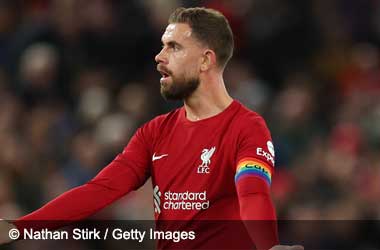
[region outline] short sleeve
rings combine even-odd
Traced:
[[[263,118],[257,115],[250,115],[245,119],[239,135],[236,162],[235,183],[237,183],[241,180],[248,177],[254,177],[263,180],[269,187],[271,183],[275,164],[275,152],[270,133]]]

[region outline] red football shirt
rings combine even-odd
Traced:
[[[237,101],[233,101],[224,111],[215,116],[195,122],[187,120],[184,106],[167,114],[159,116],[139,128],[123,151],[91,181],[65,193],[38,210],[18,220],[15,225],[22,228],[24,222],[30,220],[77,220],[85,218],[129,192],[142,186],[150,176],[152,176],[154,213],[158,228],[169,230],[186,230],[187,226],[185,221],[214,220],[224,221],[257,220],[275,220],[274,211],[269,196],[269,189],[274,169],[274,151],[270,134],[262,117],[245,107]],[[158,248],[191,248],[212,247],[215,242],[223,243],[226,248],[252,248],[252,242],[247,240],[248,233],[232,230],[238,233],[237,245],[226,233],[226,223],[192,225],[198,237],[193,242],[186,241],[179,245],[169,241],[158,241]],[[265,235],[269,239],[253,241],[265,248],[277,244],[276,228],[271,228],[270,232],[262,232],[253,226],[252,232]],[[172,221],[172,223],[160,223],[163,221]]]

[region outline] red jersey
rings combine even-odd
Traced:
[[[160,116],[143,126],[137,133],[132,143],[142,143],[147,150],[142,154],[138,154],[142,161],[146,160],[146,165],[150,165],[150,172],[154,189],[155,219],[172,220],[216,219],[225,220],[240,220],[240,214],[238,197],[235,185],[235,178],[243,178],[244,173],[237,169],[239,162],[256,164],[260,162],[262,169],[253,172],[269,184],[273,170],[274,160],[274,153],[271,146],[271,138],[262,118],[244,107],[235,100],[226,110],[211,118],[193,122],[187,119],[185,109],[181,108],[166,115]]]
[[[224,221],[242,220],[275,220],[274,211],[269,196],[269,187],[273,176],[275,155],[270,134],[262,117],[245,107],[237,101],[233,101],[224,111],[215,116],[198,121],[188,121],[184,106],[167,114],[159,116],[139,128],[121,154],[88,183],[62,195],[35,212],[18,220],[47,220],[51,219],[74,220],[85,218],[129,192],[142,186],[148,178],[152,176],[154,213],[159,228],[161,221],[175,220],[180,221],[216,220]],[[226,235],[219,233],[196,232],[198,236],[197,240],[189,243],[186,248],[200,248],[215,240],[226,239]],[[279,242],[274,228],[264,245],[269,248]],[[181,223],[182,230],[187,228],[182,222],[160,227],[172,230]],[[169,248],[173,247],[166,241],[158,241],[158,248]],[[213,232],[223,232],[222,228],[213,228]],[[238,240],[246,239],[247,233]]]

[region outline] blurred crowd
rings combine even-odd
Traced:
[[[276,151],[276,173],[271,187],[279,219],[380,219],[380,2],[373,0],[310,0],[212,0],[208,1],[152,0],[29,0],[0,0],[0,217],[10,219],[29,213],[68,189],[82,184],[89,180],[121,151],[137,128],[155,116],[167,112],[182,104],[164,102],[159,93],[159,75],[155,69],[154,57],[161,47],[160,37],[166,26],[169,14],[178,6],[205,6],[221,10],[229,20],[235,35],[236,45],[235,53],[225,72],[225,81],[232,96],[264,117],[271,131]],[[142,189],[129,195],[96,215],[100,218],[115,219],[153,219],[152,190],[149,181]]]

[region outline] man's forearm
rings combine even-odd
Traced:
[[[14,223],[20,231],[25,228],[33,228],[37,230],[44,228],[54,229],[70,224],[70,222],[81,220],[95,213],[109,204],[121,196],[123,194],[118,192],[113,192],[104,187],[97,185],[88,183],[68,191],[64,193],[37,210],[16,220]]]
[[[257,249],[263,250],[267,250],[275,245],[279,244],[277,225],[276,217],[273,205],[268,194],[257,193],[259,194],[250,194],[240,198],[241,212],[241,217],[247,229],[249,234],[253,241]]]
[[[240,211],[240,215],[257,249],[263,249],[267,250],[279,243],[277,228],[277,220],[275,210],[270,195],[269,187],[262,179],[252,176],[240,180],[237,184],[237,191],[239,199]]]
[[[28,228],[40,229],[44,228],[53,229],[61,227],[75,221],[83,219],[95,213],[119,198],[138,187],[138,179],[133,171],[115,160],[101,171],[94,179],[83,185],[72,189],[64,193],[37,210],[16,220],[14,223],[19,229]]]

